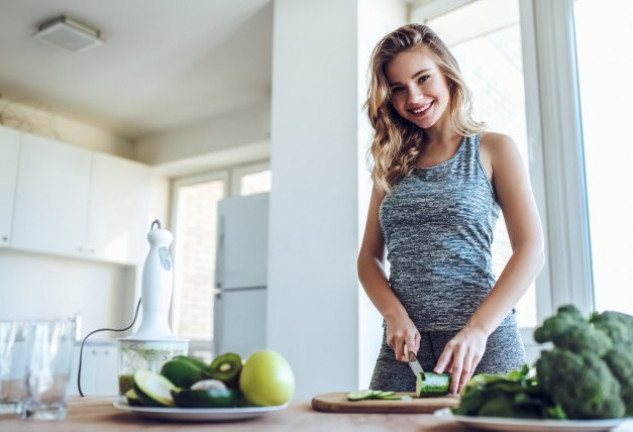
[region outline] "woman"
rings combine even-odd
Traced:
[[[384,338],[370,386],[382,390],[414,391],[415,378],[408,367],[406,348],[416,353],[424,369],[452,373],[451,393],[458,393],[475,372],[500,373],[521,367],[526,361],[513,308],[542,268],[544,259],[542,230],[528,176],[514,142],[506,135],[483,131],[484,125],[473,120],[470,111],[470,94],[462,78],[457,62],[446,46],[431,29],[422,25],[412,24],[400,28],[384,37],[372,53],[371,80],[367,101],[368,115],[375,132],[371,148],[374,164],[371,174],[374,184],[364,237],[358,259],[358,274],[364,289],[384,318]],[[491,266],[491,246],[494,227],[502,210],[514,252],[496,281]],[[382,267],[385,245],[391,268],[388,280]]]

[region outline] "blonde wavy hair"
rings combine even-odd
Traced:
[[[371,175],[375,185],[384,192],[389,192],[394,184],[413,171],[425,138],[424,130],[404,119],[397,113],[390,102],[391,94],[385,71],[388,64],[397,54],[417,47],[426,46],[434,53],[436,63],[449,84],[450,101],[449,110],[451,123],[455,130],[463,136],[471,136],[485,129],[485,123],[474,121],[471,116],[471,94],[464,81],[457,61],[443,41],[428,26],[417,24],[410,24],[399,28],[385,36],[373,50],[370,67],[371,78],[366,105],[369,119],[374,131],[370,152],[374,163],[371,171]]]

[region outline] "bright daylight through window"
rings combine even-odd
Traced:
[[[584,146],[587,183],[595,305],[597,310],[616,310],[633,315],[633,300],[629,294],[633,285],[633,194],[630,189],[633,184],[633,171],[630,166],[633,159],[633,146],[630,139],[631,105],[633,98],[633,84],[629,77],[633,75],[633,57],[630,53],[630,45],[633,40],[633,2],[617,0],[575,0],[574,7]]]

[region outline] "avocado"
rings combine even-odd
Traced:
[[[188,358],[180,356],[165,363],[162,367],[160,373],[172,382],[175,386],[183,388],[188,388],[195,382],[210,378],[209,374],[206,369],[200,367],[199,365]]]
[[[175,405],[171,392],[177,388],[174,384],[165,377],[157,373],[145,370],[139,370],[134,373],[133,378],[133,386],[140,402],[143,406],[166,407],[171,407]]]
[[[236,406],[237,398],[237,393],[235,390],[227,388],[214,388],[206,390],[172,389],[172,396],[177,405],[181,407],[192,408],[219,408],[232,407]]]

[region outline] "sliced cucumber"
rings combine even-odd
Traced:
[[[347,394],[347,399],[350,401],[373,400],[401,400],[405,398],[399,395],[394,391],[386,391],[374,390],[368,389],[370,390],[363,390],[351,392]]]
[[[419,397],[430,397],[446,395],[449,391],[451,380],[450,374],[437,374],[430,372],[418,374],[416,381],[416,395]]]
[[[172,397],[171,391],[177,389],[175,385],[165,377],[157,373],[145,370],[139,370],[134,373],[133,378],[134,389],[140,401],[143,406],[154,406],[159,407],[164,406],[171,407],[176,405]]]
[[[357,401],[369,399],[373,397],[375,391],[373,390],[359,390],[361,391],[357,391],[349,392],[347,395],[347,399],[350,401]]]

